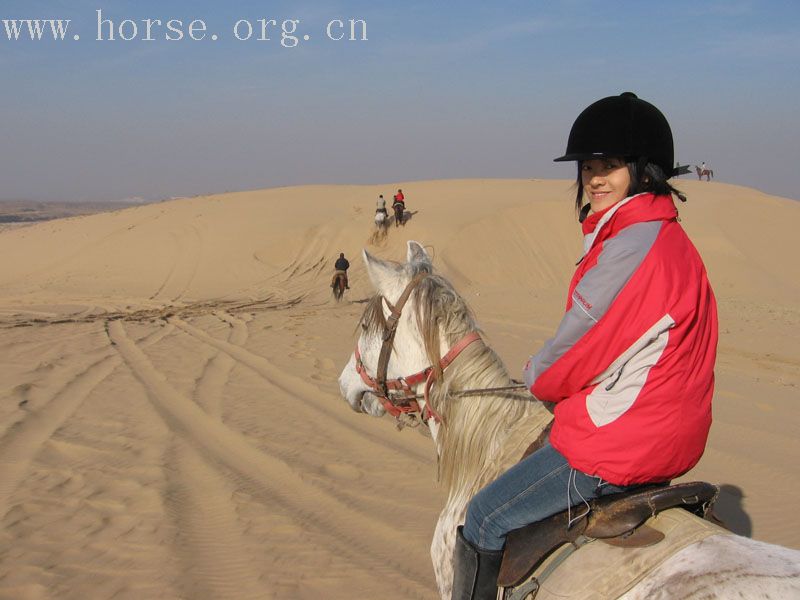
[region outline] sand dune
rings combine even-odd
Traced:
[[[336,378],[353,348],[353,329],[371,290],[358,254],[363,247],[384,258],[401,259],[409,238],[427,245],[437,267],[471,303],[489,340],[513,371],[552,333],[560,318],[566,286],[580,251],[580,233],[570,209],[572,190],[568,181],[464,180],[395,183],[378,186],[305,186],[201,197],[42,223],[0,233],[0,459],[0,598],[436,598],[427,548],[443,497],[435,482],[436,463],[430,439],[412,430],[397,432],[389,418],[379,420],[352,413],[339,396]],[[799,221],[800,204],[745,188],[687,180],[678,182],[690,201],[679,206],[682,221],[705,260],[720,304],[721,335],[714,425],[705,457],[689,476],[724,484],[719,512],[738,532],[800,549],[800,525],[790,517],[798,491],[800,348],[800,267],[794,259],[790,228]],[[375,197],[399,187],[406,191],[411,220],[378,245],[369,245]],[[328,284],[339,251],[351,258],[351,288],[341,305],[332,301]]]

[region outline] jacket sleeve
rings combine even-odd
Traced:
[[[604,243],[595,265],[585,273],[573,292],[569,307],[555,334],[536,355],[531,356],[523,371],[523,377],[527,387],[537,399],[549,402],[558,402],[585,387],[609,366],[615,357],[609,355],[607,339],[593,331],[649,252],[661,228],[662,222],[647,222],[631,225]],[[551,375],[558,372],[557,378]]]

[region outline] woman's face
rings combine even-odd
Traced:
[[[584,194],[590,203],[593,212],[599,212],[613,205],[627,197],[631,182],[630,176],[625,160],[618,158],[598,158],[583,161],[581,165],[581,178]]]

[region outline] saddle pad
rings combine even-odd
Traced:
[[[613,547],[598,540],[587,544],[571,555],[541,584],[536,600],[605,600],[617,598],[629,590],[647,574],[677,552],[689,545],[710,536],[731,533],[714,524],[699,518],[682,509],[669,509],[648,520],[649,526],[664,533],[667,538],[653,546],[638,548],[627,548]],[[536,571],[535,575],[541,572],[551,560],[547,559]]]

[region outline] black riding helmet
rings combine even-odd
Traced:
[[[655,106],[638,98],[633,92],[625,92],[617,96],[606,97],[590,105],[578,116],[571,129],[565,154],[554,161],[577,161],[603,157],[622,157],[628,160],[643,160],[659,166],[667,179],[673,175],[674,165],[674,154],[672,133],[666,118]]]

